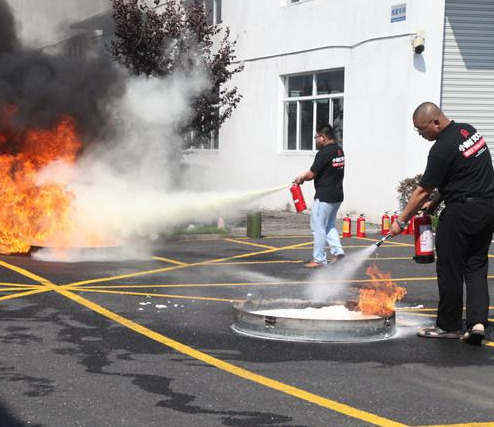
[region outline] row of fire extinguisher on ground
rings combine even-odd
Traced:
[[[415,251],[414,260],[418,263],[429,263],[434,262],[434,249],[431,217],[428,215],[419,215],[411,218],[406,227],[401,234],[409,234],[414,235]],[[307,209],[300,186],[295,183],[290,188],[297,213]],[[394,212],[390,217],[388,210],[381,218],[381,236],[389,235],[391,225],[398,217],[398,211]],[[356,222],[357,227],[356,236],[361,238],[366,237],[365,226],[366,220],[364,214],[360,214]],[[343,219],[342,237],[352,237],[352,221],[348,214]]]
[[[388,211],[381,217],[381,235],[384,236],[388,235],[390,231],[390,227],[393,222],[395,222],[399,215],[397,211],[394,212],[394,214],[390,216]],[[357,218],[356,225],[356,237],[366,237],[366,229],[365,225],[366,221],[364,214],[362,214]],[[352,220],[347,213],[343,219],[342,236],[346,238],[352,237]],[[414,234],[414,225],[415,215],[408,223],[406,228],[402,232],[401,234]]]
[[[301,212],[307,209],[301,188],[298,184],[294,183],[293,184],[290,189],[294,203],[297,212]],[[390,216],[388,211],[382,216],[381,227],[381,234],[384,236],[389,234],[391,224],[398,218],[398,214],[396,210],[392,216]],[[343,225],[342,236],[346,238],[352,237],[352,221],[348,214],[343,219]],[[356,234],[357,237],[366,237],[365,226],[366,219],[363,213],[358,218],[356,223],[357,227]],[[409,222],[406,229],[401,234],[414,234],[414,222],[415,216]]]

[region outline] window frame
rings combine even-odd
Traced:
[[[301,127],[301,102],[306,101],[329,100],[329,123],[333,126],[334,116],[334,106],[333,99],[341,99],[344,106],[344,97],[345,91],[343,86],[343,91],[334,93],[317,95],[317,76],[327,72],[342,70],[344,74],[345,70],[344,66],[334,68],[308,72],[296,73],[280,76],[282,81],[283,88],[282,107],[282,125],[283,129],[282,136],[282,151],[285,153],[303,153],[316,151],[316,147],[314,137],[312,140],[312,150],[301,149],[302,130]],[[312,75],[312,95],[290,97],[288,92],[289,90],[289,77],[306,76]],[[288,149],[288,139],[287,130],[288,126],[287,117],[287,109],[288,103],[297,103],[296,112],[296,134],[295,149]],[[317,124],[317,102],[313,102],[312,119],[312,128],[314,134]]]

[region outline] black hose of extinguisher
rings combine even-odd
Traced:
[[[380,247],[381,244],[390,237],[391,237],[391,234],[387,234],[386,236],[382,237],[379,241],[375,243],[377,247]]]

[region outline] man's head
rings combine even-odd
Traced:
[[[413,121],[416,131],[424,138],[430,141],[435,141],[438,135],[450,122],[450,121],[439,108],[437,105],[431,102],[424,102],[417,107],[413,114]]]
[[[316,143],[316,149],[320,149],[329,144],[334,142],[334,133],[333,128],[330,124],[326,123],[327,124],[318,125],[316,128],[316,135],[314,136]]]

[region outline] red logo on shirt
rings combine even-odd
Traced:
[[[474,154],[478,153],[479,156],[485,149],[481,149],[486,145],[483,136],[478,132],[477,132],[458,146],[459,150],[466,159]]]
[[[463,129],[460,129],[460,132],[464,138],[468,138],[470,134],[467,130]]]

